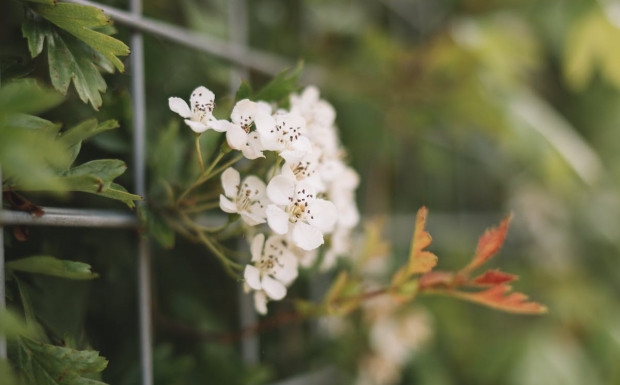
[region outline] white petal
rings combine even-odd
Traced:
[[[213,103],[215,96],[210,90],[203,86],[200,86],[193,91],[190,97],[191,108],[195,110],[196,106],[203,107],[203,106],[209,108],[208,103]]]
[[[205,131],[209,128],[207,125],[187,119],[183,121],[196,133],[201,133]]]
[[[266,315],[267,313],[267,305],[268,299],[264,291],[255,291],[254,294],[254,303],[255,309],[258,313],[262,315]]]
[[[280,300],[285,297],[287,290],[283,283],[275,279],[268,276],[264,276],[261,282],[262,288],[269,297],[274,300]]]
[[[191,117],[192,115],[191,111],[188,105],[185,101],[180,98],[176,97],[170,97],[169,100],[169,108],[174,112],[178,114],[182,117],[186,119]]]
[[[216,120],[214,119],[209,121],[208,127],[218,132],[227,132],[230,128],[236,126],[226,120]]]
[[[248,136],[244,129],[236,125],[231,124],[228,129],[226,133],[227,142],[230,147],[236,150],[240,150],[245,147],[247,142]]]
[[[271,204],[266,208],[267,220],[268,224],[272,230],[278,234],[285,234],[288,232],[289,222],[289,214],[280,208],[273,204]]]
[[[257,110],[257,104],[247,99],[243,99],[236,103],[231,113],[231,118],[232,122],[238,125],[247,126],[251,125],[254,120],[255,115]]]
[[[280,152],[279,154],[286,162],[293,163],[298,163],[307,153],[308,152],[304,150],[302,151],[288,150],[288,149]]]
[[[298,261],[296,257],[291,254],[286,254],[286,253],[278,258],[279,263],[281,263],[282,267],[274,272],[274,277],[281,282],[286,286],[288,286],[297,278],[298,274]]]
[[[265,223],[265,218],[259,216],[249,212],[245,211],[242,211],[238,214],[240,214],[242,219],[247,225],[251,226],[255,226],[260,224]]]
[[[302,254],[298,256],[299,260],[299,263],[302,267],[307,268],[311,267],[315,263],[318,256],[318,249],[313,250],[309,251],[304,251],[303,254]]]
[[[238,194],[240,183],[240,176],[239,172],[235,169],[230,167],[224,171],[221,176],[222,184],[226,196],[230,198],[235,198]]]
[[[227,199],[224,195],[220,194],[220,207],[224,212],[229,213],[237,213],[238,209],[236,204]]]
[[[264,182],[259,178],[255,176],[251,175],[244,179],[243,184],[243,190],[250,190],[249,197],[253,199],[265,196],[266,187]]]
[[[303,222],[297,222],[294,226],[292,233],[293,240],[297,246],[304,250],[308,251],[313,250],[317,248],[324,243],[323,235],[319,230]]]
[[[276,129],[276,122],[274,118],[269,115],[261,113],[257,113],[255,118],[255,122],[256,128],[259,133],[262,146],[267,150],[278,151],[282,149],[285,146],[277,141],[279,135]]]
[[[271,179],[268,185],[266,190],[268,198],[274,203],[278,205],[289,205],[293,203],[291,199],[294,197],[295,189],[295,180],[287,177],[283,175],[278,175]]]
[[[258,113],[260,113],[270,115],[272,114],[272,108],[270,104],[264,101],[258,101],[257,104],[257,109]]]
[[[260,273],[259,269],[252,265],[246,265],[244,273],[244,277],[245,281],[252,289],[257,290],[261,290],[261,286]]]
[[[252,241],[250,249],[251,249],[252,261],[254,262],[260,259],[260,258],[262,254],[263,246],[265,238],[264,234],[260,233],[254,237]]]
[[[329,201],[321,199],[317,199],[309,205],[307,209],[307,213],[306,217],[310,225],[319,229],[324,232],[332,230],[338,217],[338,212],[334,204]]]
[[[243,156],[249,160],[253,160],[259,158],[263,158],[265,157],[263,153],[262,152],[257,150],[253,147],[248,144],[241,149]]]

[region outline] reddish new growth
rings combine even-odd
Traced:
[[[419,279],[418,291],[446,295],[470,301],[496,309],[508,312],[524,314],[541,314],[547,312],[547,308],[539,303],[529,301],[527,295],[516,292],[511,292],[512,288],[508,283],[517,280],[518,276],[503,272],[498,269],[490,269],[477,276],[470,278],[472,272],[487,262],[499,251],[505,240],[511,218],[511,214],[502,221],[498,227],[489,229],[480,237],[475,254],[471,262],[458,272],[428,271]],[[418,212],[426,216],[427,210],[423,208]],[[484,288],[485,290],[474,290]],[[466,291],[461,289],[471,289]]]

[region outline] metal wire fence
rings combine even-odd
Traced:
[[[132,29],[130,47],[132,53],[130,57],[131,87],[133,114],[133,128],[134,186],[136,195],[144,196],[146,192],[146,141],[145,134],[146,122],[145,73],[143,33],[151,34],[231,62],[234,66],[231,76],[231,92],[235,90],[241,78],[247,77],[248,69],[274,75],[293,62],[273,54],[247,48],[247,19],[246,0],[230,0],[229,5],[229,17],[231,28],[231,41],[222,41],[169,24],[142,16],[142,0],[130,0],[129,12],[85,0],[64,0],[73,3],[99,7],[116,22]],[[123,212],[82,209],[54,208],[46,207],[44,216],[36,217],[24,212],[2,210],[2,197],[0,193],[0,284],[0,310],[5,309],[4,264],[4,243],[2,225],[22,225],[138,229],[139,222],[135,215]],[[138,280],[138,311],[139,315],[141,383],[145,385],[153,384],[151,282],[150,276],[151,258],[148,239],[135,235],[138,246],[137,264]],[[247,326],[256,322],[256,316],[248,295],[240,293],[240,326]],[[258,338],[247,338],[242,341],[242,357],[245,363],[256,363],[259,358]],[[322,74],[318,68],[310,66],[306,68],[306,77],[316,81]],[[6,358],[6,340],[0,336],[0,358]],[[310,383],[305,377],[286,381],[287,384]],[[310,377],[321,380],[323,375],[319,373]],[[2,176],[0,167],[0,181]]]

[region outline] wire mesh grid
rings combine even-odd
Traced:
[[[142,0],[130,0],[129,11],[125,11],[86,0],[64,0],[67,2],[93,6],[101,9],[115,21],[132,29],[130,44],[131,93],[133,112],[133,133],[134,181],[136,194],[144,197],[146,190],[146,166],[145,162],[146,146],[145,132],[146,122],[146,109],[144,75],[145,67],[143,45],[143,33],[151,34],[231,62],[235,68],[231,73],[230,87],[233,93],[242,78],[247,77],[249,69],[272,75],[291,65],[291,61],[277,55],[247,48],[247,0],[230,0],[228,9],[231,28],[231,40],[223,41],[169,24],[142,16]],[[120,211],[59,208],[44,208],[45,214],[39,218],[24,212],[2,210],[2,193],[0,195],[0,310],[5,309],[4,264],[4,241],[2,229],[4,225],[22,225],[138,229],[139,222],[135,215]],[[138,250],[137,261],[138,283],[138,310],[139,316],[141,385],[153,385],[151,293],[149,241],[137,235]],[[240,291],[239,299],[240,313],[240,323],[242,327],[255,323],[257,319],[250,297]],[[243,338],[241,349],[243,361],[248,364],[258,363],[259,359],[258,337]],[[284,381],[280,384],[301,384],[324,383],[325,378],[333,376],[329,369],[314,373],[306,374]],[[322,70],[306,65],[305,77],[318,82],[322,76]],[[7,359],[6,339],[0,335],[0,359]],[[0,164],[0,181],[2,176]]]

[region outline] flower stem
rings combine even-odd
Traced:
[[[210,178],[212,170],[222,158],[226,154],[220,153],[209,166],[209,167],[205,172],[204,167],[201,174],[197,180],[189,187],[185,190],[177,200],[177,205],[181,203],[186,196],[194,189],[199,186]],[[239,158],[234,158],[237,159]],[[202,160],[201,163],[202,165]]]
[[[200,145],[200,134],[196,134],[195,139],[195,144],[196,150],[198,157],[199,162],[201,171],[201,174],[204,174],[205,171],[204,166],[204,162],[202,156]]]

